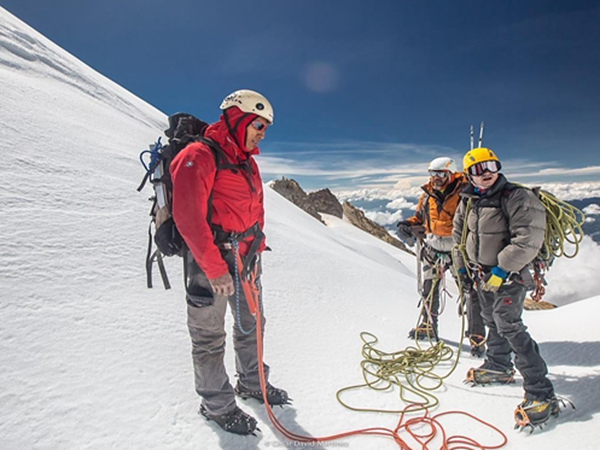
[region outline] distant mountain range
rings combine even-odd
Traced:
[[[366,216],[372,220],[378,223],[391,233],[395,235],[396,227],[396,223],[415,214],[415,206],[417,199],[411,198],[407,198],[406,206],[399,209],[389,208],[390,200],[354,200],[353,204],[364,211]],[[600,215],[587,215],[588,221],[584,223],[583,228],[584,233],[592,238],[595,242],[600,243]],[[586,199],[569,201],[569,203],[582,210],[590,205],[600,205],[600,197],[595,197]],[[401,214],[397,214],[399,210]],[[412,200],[415,203],[411,204]]]

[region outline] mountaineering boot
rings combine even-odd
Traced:
[[[500,384],[506,384],[513,383],[515,371],[511,368],[502,370],[502,369],[491,368],[487,360],[478,368],[471,368],[467,373],[465,383],[471,383],[473,386],[491,384],[495,383]]]
[[[289,398],[288,394],[285,390],[273,387],[269,382],[266,386],[267,390],[267,399],[270,406],[291,404],[292,399]],[[238,381],[234,389],[235,394],[245,400],[249,398],[253,398],[263,403],[264,403],[263,395],[261,390],[251,390],[245,387]]]
[[[423,321],[419,326],[410,330],[408,336],[410,339],[425,340],[431,339],[432,340],[437,340],[437,325],[432,325]]]
[[[518,405],[514,413],[515,423],[515,429],[523,430],[525,428],[529,427],[533,433],[535,427],[541,428],[542,424],[546,422],[551,416],[558,416],[560,412],[560,405],[564,407],[568,404],[575,410],[575,406],[571,401],[561,397],[553,396],[543,400],[530,400],[524,399],[522,403]]]
[[[485,351],[485,340],[484,336],[479,335],[475,334],[471,334],[469,337],[470,345],[471,345],[470,352],[471,355],[478,358],[484,355]]]
[[[518,405],[514,414],[515,422],[515,429],[519,428],[521,430],[526,427],[530,427],[533,432],[533,428],[545,422],[553,415],[559,415],[560,409],[557,398],[556,397],[552,397],[545,400],[529,400],[525,399],[522,403]]]
[[[257,421],[251,416],[246,413],[237,406],[230,412],[220,415],[210,414],[202,404],[200,408],[200,413],[209,421],[211,420],[216,422],[222,429],[228,432],[241,435],[248,435],[250,434],[255,435],[255,430],[261,431],[257,427]]]

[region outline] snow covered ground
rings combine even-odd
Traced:
[[[262,433],[257,437],[238,437],[223,432],[197,415],[199,400],[194,391],[179,259],[167,261],[173,289],[146,289],[144,268],[149,189],[140,195],[135,189],[143,173],[136,156],[163,130],[166,116],[82,63],[0,8],[0,153],[4,156],[0,169],[0,231],[2,250],[0,261],[0,449],[246,449],[291,446],[271,427],[261,404],[242,403],[243,408],[257,417]],[[359,333],[366,330],[379,336],[381,349],[395,352],[410,344],[405,335],[417,319],[414,258],[330,216],[327,228],[275,193],[266,188],[267,236],[273,251],[265,256],[266,361],[272,366],[272,383],[288,390],[295,405],[274,411],[284,425],[297,433],[321,436],[368,426],[394,427],[397,416],[347,411],[334,398],[340,387],[361,383]],[[558,392],[576,403],[577,411],[568,410],[542,432],[531,434],[514,432],[512,414],[523,393],[519,385],[474,389],[461,384],[467,368],[480,362],[463,355],[456,370],[438,392],[441,403],[436,412],[461,409],[492,423],[508,434],[508,449],[596,448],[600,430],[600,330],[596,324],[600,311],[600,297],[592,297],[551,311],[525,312],[525,318],[547,361]],[[491,446],[499,442],[499,437],[466,418],[449,418],[443,422],[450,434],[467,434]],[[344,398],[352,404],[383,408],[403,408],[395,392],[357,391]],[[460,327],[454,300],[450,300],[441,319],[441,334],[450,346],[458,340]],[[397,449],[393,440],[379,437],[354,437],[339,443],[355,449]],[[232,351],[226,355],[229,374],[234,374]],[[578,288],[585,290],[585,277]]]

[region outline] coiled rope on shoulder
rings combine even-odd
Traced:
[[[546,191],[540,189],[538,193],[539,198],[546,210],[546,228],[543,248],[540,255],[544,260],[548,260],[554,257],[560,257],[573,258],[578,254],[579,248],[583,238],[583,232],[582,227],[585,221],[585,215],[581,210]],[[573,250],[569,253],[565,248],[565,242],[574,246]]]

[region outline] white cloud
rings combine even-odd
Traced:
[[[415,188],[403,189],[366,188],[355,190],[343,190],[335,191],[335,195],[342,201],[357,201],[364,200],[368,201],[379,200],[386,200],[393,201],[404,198],[410,198],[417,199],[420,195],[422,191],[421,191],[420,187],[413,187]]]
[[[396,201],[402,202],[405,198],[416,199],[421,195],[422,191],[419,186],[411,186],[408,182],[400,187],[399,183],[393,188],[384,188],[380,187],[351,190],[339,190],[334,193],[341,199],[351,201],[368,200],[389,200],[391,203]],[[598,182],[554,183],[546,183],[541,185],[542,188],[552,193],[562,200],[568,201],[578,199],[582,199],[600,197],[600,181]],[[590,205],[583,211],[588,215],[600,214],[600,206],[596,205]]]
[[[600,291],[600,277],[597,276],[600,271],[600,246],[593,241],[590,237],[585,236],[581,245],[578,254],[574,259],[569,259],[564,257],[558,258],[550,269],[546,277],[548,282],[547,291],[544,300],[557,305],[562,305],[590,297],[597,296]]]
[[[399,210],[402,209],[407,209],[411,208],[412,209],[416,208],[416,204],[407,200],[403,197],[394,200],[388,203],[386,206],[387,209]]]
[[[560,176],[565,176],[572,175],[570,176],[593,175],[600,174],[600,166],[588,166],[590,167],[574,168],[552,168],[542,169],[536,172],[524,174],[520,174],[520,176],[537,177]]]
[[[401,211],[397,211],[393,213],[376,211],[365,211],[365,216],[370,219],[383,226],[388,225],[392,225],[404,219]]]
[[[260,157],[261,171],[267,175],[292,177],[299,176],[322,178],[317,181],[324,187],[339,186],[338,190],[348,192],[366,189],[376,190],[403,191],[408,196],[418,196],[418,187],[427,181],[426,165],[434,156],[445,155],[460,159],[457,151],[449,147],[406,143],[392,143],[368,141],[337,141],[324,143],[298,142],[282,142],[276,141],[263,144],[267,150]],[[503,160],[503,170],[510,180],[533,186],[540,185],[564,200],[580,199],[600,196],[599,165],[575,168],[561,167],[556,161],[534,161],[522,159]],[[393,200],[397,198],[393,194],[385,195],[386,199]]]
[[[600,205],[596,204],[591,204],[582,209],[583,213],[589,216],[590,215],[600,215]]]
[[[578,199],[582,199],[600,197],[600,181],[594,181],[590,182],[559,183],[546,183],[542,184],[542,187],[555,195],[559,198],[566,201]]]

